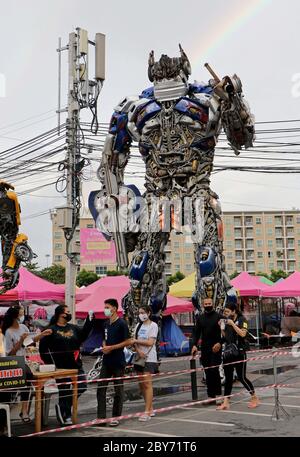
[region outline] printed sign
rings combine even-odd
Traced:
[[[24,357],[14,356],[9,356],[5,357],[0,357],[0,389],[14,388],[23,386],[26,384],[25,375],[25,361]]]
[[[96,229],[81,229],[80,232],[80,254],[81,264],[112,264],[116,263],[116,255],[115,246],[113,241],[107,241],[103,235]]]

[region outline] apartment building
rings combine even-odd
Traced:
[[[224,252],[226,263],[226,268],[229,275],[236,271],[247,271],[251,273],[257,273],[261,272],[270,273],[272,269],[276,270],[280,269],[289,273],[300,269],[300,210],[293,211],[235,212],[223,212],[224,232]],[[165,250],[166,254],[166,274],[170,276],[180,271],[186,276],[194,272],[194,260],[193,245],[189,237],[172,233]],[[116,269],[116,262],[106,253],[112,248],[110,242],[102,241],[99,233],[99,240],[96,245],[92,242],[85,247],[96,251],[92,262],[87,260],[87,255],[82,256],[80,263],[80,268],[95,272],[99,275],[105,275],[107,271]],[[63,231],[57,226],[55,210],[51,215],[52,221],[53,257],[53,263],[65,265],[65,241]],[[76,233],[76,237],[80,241],[80,232],[84,229],[95,229],[95,225],[87,210],[80,220],[80,226]]]

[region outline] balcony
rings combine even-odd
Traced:
[[[294,226],[294,218],[292,217],[288,217],[290,216],[286,217],[286,221],[285,222],[286,226]]]
[[[283,222],[282,217],[275,217],[275,226],[282,226],[283,224]]]

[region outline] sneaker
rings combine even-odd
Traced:
[[[72,419],[73,418],[70,417],[66,418],[64,422],[66,426],[67,425],[73,425]]]
[[[114,420],[110,422],[109,425],[111,427],[115,427],[119,425],[119,421],[118,420]]]
[[[58,403],[57,405],[56,403],[55,407],[56,415],[58,423],[62,426],[65,425],[65,421],[61,412],[61,409]]]
[[[152,411],[150,414],[150,417],[155,417],[156,415],[156,413]]]
[[[141,422],[146,422],[150,420],[151,420],[151,416],[149,415],[143,415],[141,416],[137,419]]]

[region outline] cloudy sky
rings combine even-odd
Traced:
[[[183,2],[179,0],[163,0],[114,2],[101,0],[65,0],[61,1],[15,0],[6,1],[0,0],[2,21],[0,32],[2,48],[0,67],[0,82],[6,78],[5,97],[0,97],[0,152],[56,126],[57,86],[57,56],[56,52],[58,37],[62,37],[64,45],[68,39],[68,34],[78,26],[88,30],[91,40],[97,31],[106,34],[106,80],[99,102],[99,122],[108,122],[113,108],[124,95],[136,94],[149,85],[147,78],[147,63],[149,51],[153,49],[158,58],[162,52],[175,57],[178,53],[178,43],[182,44],[192,63],[192,80],[208,80],[209,76],[203,65],[207,60],[221,76],[236,73],[242,78],[245,93],[257,121],[300,119],[300,93],[296,82],[300,80],[299,39],[300,2],[296,0],[213,0],[193,0]],[[220,196],[223,210],[272,209],[288,209],[299,206],[299,175],[267,175],[239,172],[225,172],[213,176],[212,187]],[[43,267],[46,263],[45,255],[51,252],[51,224],[49,215],[26,219],[26,217],[62,204],[64,200],[51,186],[20,198],[24,221],[21,228],[30,236],[30,243],[39,256],[38,262]],[[22,180],[16,190],[23,191],[33,187],[33,183],[48,177],[44,175]],[[97,188],[96,182],[84,185],[85,202],[89,190]],[[232,159],[223,159],[229,163],[244,164],[243,158],[236,158],[232,153]],[[67,59],[63,57],[63,81],[66,82]],[[283,164],[277,148],[276,160],[272,164]],[[290,138],[281,140],[297,142],[297,131]],[[267,128],[282,128],[281,124],[273,124]],[[287,126],[299,128],[299,122]]]

